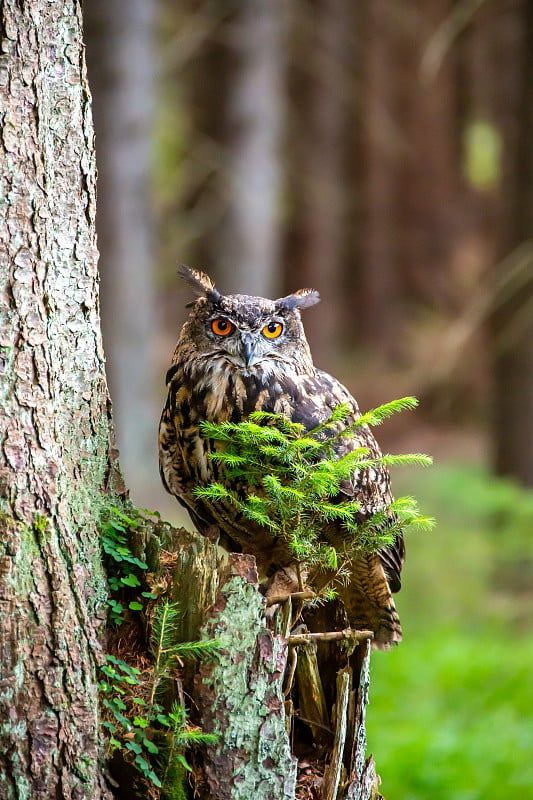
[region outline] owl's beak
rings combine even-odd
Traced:
[[[247,336],[243,336],[242,341],[242,350],[244,362],[246,367],[250,366],[251,362],[253,358],[255,347],[255,342],[251,337]]]

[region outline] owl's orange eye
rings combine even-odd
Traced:
[[[262,329],[262,333],[266,338],[273,339],[279,337],[283,330],[283,325],[280,323],[272,321]]]
[[[228,320],[224,318],[217,318],[212,321],[211,324],[212,331],[219,336],[226,336],[230,334],[234,329],[234,325]]]

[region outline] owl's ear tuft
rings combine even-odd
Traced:
[[[276,307],[281,310],[306,309],[320,302],[320,296],[317,290],[311,289],[301,289],[294,293],[285,297],[279,299],[275,301]]]
[[[194,270],[184,265],[180,265],[178,269],[178,274],[193,290],[197,296],[205,296],[214,302],[218,302],[221,297],[220,293],[216,289],[211,279],[204,273],[200,271]],[[194,304],[186,304],[189,306]]]

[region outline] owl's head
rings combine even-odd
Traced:
[[[281,366],[290,362],[300,372],[308,371],[313,364],[301,320],[300,310],[313,306],[319,301],[319,294],[314,290],[304,289],[276,300],[239,294],[222,296],[206,274],[181,266],[178,273],[191,287],[199,298],[188,305],[192,307],[191,314],[182,332],[178,346],[187,344],[188,356],[196,355],[206,359],[222,359],[244,373],[252,372],[259,366],[266,372],[276,372],[276,365]]]

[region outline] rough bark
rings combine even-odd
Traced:
[[[205,730],[218,734],[218,743],[207,750],[205,769],[211,797],[223,800],[247,800],[251,797],[264,800],[274,797],[284,800],[295,797],[297,760],[292,756],[285,724],[284,702],[282,684],[286,658],[287,642],[275,636],[266,628],[264,614],[265,601],[258,591],[255,559],[250,556],[232,556],[230,573],[223,577],[216,605],[211,608],[208,621],[203,630],[207,638],[217,638],[221,645],[215,661],[202,665],[197,677],[197,692]]]
[[[106,591],[96,530],[99,506],[110,477],[110,421],[98,316],[95,233],[95,174],[92,125],[81,35],[81,9],[77,0],[18,2],[6,0],[1,9],[2,34],[1,85],[3,100],[3,131],[0,139],[1,189],[1,338],[3,366],[0,409],[1,433],[0,599],[2,620],[0,651],[0,783],[5,800],[98,800],[108,796],[102,777],[95,672]]]
[[[89,0],[84,11],[88,69],[93,98],[98,174],[97,230],[100,255],[99,266],[102,288],[102,328],[108,363],[108,374],[122,468],[135,502],[150,507],[159,487],[154,430],[154,421],[159,414],[154,394],[160,382],[158,353],[159,318],[156,308],[155,274],[153,253],[152,168],[152,146],[155,111],[155,45],[156,5],[154,0],[129,0],[125,3]]]
[[[186,695],[192,694],[191,713],[205,731],[218,733],[217,743],[196,754],[193,783],[195,796],[204,800],[247,800],[251,797],[267,800],[293,800],[314,798],[379,800],[378,783],[373,758],[366,758],[365,710],[368,701],[370,641],[361,641],[347,661],[341,642],[324,642],[324,649],[309,681],[307,664],[311,645],[290,634],[291,615],[299,609],[300,598],[280,603],[276,612],[260,592],[253,556],[227,553],[199,534],[173,529],[161,522],[154,531],[135,534],[140,540],[134,549],[148,561],[153,576],[164,574],[163,583],[170,583],[171,598],[179,602],[183,615],[179,637],[182,641],[202,638],[219,640],[218,652],[195,669],[190,663],[180,673]],[[313,705],[302,698],[303,693],[312,691],[320,680],[328,680],[324,666],[336,661],[343,664],[334,683],[322,694],[321,737],[310,719]],[[318,628],[321,617],[332,619],[331,611],[307,623]],[[302,658],[305,662],[302,674],[297,674]],[[310,747],[310,730],[315,744]]]

